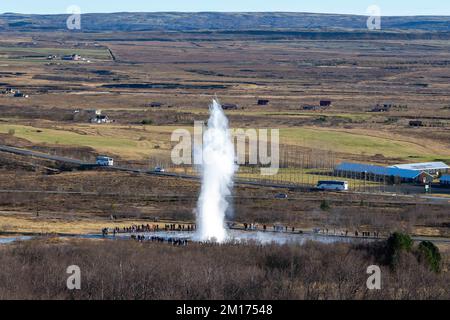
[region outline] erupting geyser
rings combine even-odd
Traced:
[[[204,133],[203,138],[203,147],[202,152],[203,160],[201,165],[202,179],[202,185],[197,208],[197,238],[201,241],[209,241],[224,242],[227,238],[227,230],[225,226],[225,214],[228,207],[228,203],[226,197],[230,195],[233,182],[233,177],[236,170],[234,146],[228,128],[228,121],[219,103],[215,99],[210,106],[210,117],[208,121],[208,127]]]

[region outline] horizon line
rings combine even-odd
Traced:
[[[101,12],[82,12],[81,15],[88,14],[117,14],[126,13],[130,14],[145,13],[173,13],[190,14],[213,13],[245,14],[254,13],[271,13],[294,14],[313,14],[330,15],[353,16],[367,17],[371,15],[367,14],[349,13],[318,12],[289,11],[213,11],[183,11],[170,10],[166,11],[123,11]],[[414,14],[394,15],[382,14],[381,17],[450,17],[450,14]],[[16,14],[17,15],[70,15],[71,13],[64,12],[58,13],[33,13],[15,12],[7,11],[5,12],[0,12],[0,15]]]

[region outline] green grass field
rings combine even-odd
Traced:
[[[329,130],[310,128],[287,128],[285,129],[280,129],[280,137],[283,141],[283,143],[327,150],[331,150],[353,154],[363,154],[370,155],[381,154],[386,157],[399,158],[406,160],[423,161],[431,161],[437,159],[450,159],[450,155],[449,150],[443,147],[441,153],[436,153],[430,152],[430,149],[419,144],[406,141],[397,140],[394,138],[390,139],[381,137],[376,137],[362,133],[352,133],[334,130]]]
[[[7,133],[13,130],[14,132],[14,136],[27,140],[33,143],[54,145],[81,146],[91,147],[101,153],[111,153],[124,156],[125,157],[144,157],[150,155],[150,150],[140,147],[139,141],[128,138],[97,135],[81,134],[69,131],[31,127],[29,126],[18,125],[0,124],[0,133]],[[98,128],[99,132],[101,132],[102,128]]]
[[[143,159],[153,153],[152,145],[159,145],[158,150],[168,152],[171,144],[170,139],[171,132],[180,127],[172,126],[145,126],[145,131],[143,126],[97,125],[82,124],[67,126],[61,126],[50,129],[46,128],[37,128],[29,126],[4,123],[0,125],[0,133],[7,133],[12,129],[15,136],[29,141],[33,143],[55,145],[84,146],[90,147],[101,153],[109,153],[131,159]],[[411,142],[340,131],[309,128],[288,128],[280,130],[280,143],[341,152],[351,154],[359,155],[363,154],[368,155],[382,154],[386,157],[402,159],[406,161],[429,161],[439,159],[450,160],[449,149],[442,148],[442,153],[433,153],[432,150]],[[184,129],[192,129],[188,127]]]

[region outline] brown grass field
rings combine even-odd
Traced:
[[[174,41],[160,41],[170,34],[156,33],[159,40],[143,41],[125,40],[125,34],[118,33],[111,37],[103,34],[70,36],[58,33],[38,33],[29,37],[18,34],[0,42],[0,82],[3,87],[15,87],[30,95],[27,99],[0,95],[0,138],[6,144],[91,160],[98,154],[113,155],[118,163],[130,163],[145,167],[160,163],[167,164],[173,144],[170,140],[171,131],[180,127],[191,130],[194,120],[205,120],[212,97],[216,96],[224,103],[237,103],[240,109],[226,111],[233,128],[279,128],[283,146],[311,152],[333,152],[333,161],[365,161],[383,164],[450,159],[450,106],[447,62],[449,58],[449,42],[441,40],[372,40],[368,41],[342,40],[267,40],[237,36],[233,39],[217,34],[205,41],[204,35],[177,35]],[[79,190],[79,180],[68,173],[61,173],[64,182],[51,179],[49,188]],[[92,109],[99,109],[116,121],[112,124],[98,125],[88,123]],[[90,61],[77,62],[45,59],[50,54],[60,55],[78,53]],[[319,111],[303,111],[301,105],[317,104],[320,99],[332,99],[332,107]],[[404,107],[381,113],[368,112],[375,104],[388,101]],[[13,180],[18,184],[34,184],[48,179],[37,174],[26,174]],[[313,182],[322,177],[288,170],[276,177],[281,181],[295,173],[306,182]],[[5,155],[9,168],[20,163],[25,170],[29,170],[29,160]],[[121,176],[109,190],[119,193],[121,185],[129,185],[129,179]],[[420,119],[428,126],[418,128],[409,128],[408,121]],[[187,191],[193,200],[189,211],[195,207],[196,187]],[[269,106],[257,106],[256,101],[261,98],[270,99]],[[289,213],[286,222],[303,221]],[[80,172],[82,180],[98,174]],[[163,106],[154,108],[147,106],[153,102],[160,102]],[[153,35],[135,34],[135,38]],[[58,206],[69,213],[72,209]],[[119,200],[117,206],[127,206]],[[106,199],[105,207],[112,206]],[[169,188],[166,193],[176,192]],[[149,209],[142,205],[144,212]]]
[[[307,168],[285,167],[276,178],[283,183],[295,174],[299,183],[314,183],[327,176],[321,173],[340,161],[361,161],[383,165],[424,161],[450,161],[450,42],[445,40],[330,40],[274,39],[219,34],[146,32],[105,34],[89,33],[29,32],[0,35],[0,92],[11,86],[30,96],[23,99],[0,93],[0,145],[7,145],[91,161],[101,154],[113,156],[116,163],[150,169],[161,163],[176,172],[188,173],[190,169],[171,167],[169,159],[173,144],[170,140],[172,131],[179,128],[192,129],[194,120],[206,121],[211,98],[218,97],[222,103],[238,104],[238,110],[226,110],[232,128],[279,128],[286,164],[305,156],[313,159]],[[99,233],[103,227],[122,227],[138,224],[193,223],[200,186],[197,181],[118,172],[106,169],[80,170],[54,162],[0,152],[0,236]],[[435,201],[417,195],[397,196],[383,194],[306,192],[296,188],[277,188],[236,185],[226,219],[241,227],[244,223],[281,224],[306,232],[316,228],[344,231],[380,232],[384,239],[396,230],[416,236],[450,238],[450,201]],[[298,252],[291,248],[274,249],[273,258],[268,247],[249,246],[242,249],[256,259],[244,267],[230,286],[224,284],[208,297],[219,298],[448,298],[448,273],[436,276],[411,260],[412,254],[405,256],[400,265],[423,276],[406,287],[391,287],[391,295],[372,296],[366,291],[353,288],[354,269],[344,271],[347,287],[337,290],[330,277],[346,254],[345,266],[352,266],[355,261],[373,262],[372,249],[349,246],[309,244]],[[102,250],[102,258],[109,259],[121,249],[126,257],[135,257],[133,250],[163,259],[174,272],[180,272],[175,265],[177,249],[158,245],[122,244],[117,248],[106,242],[44,240],[0,249],[11,269],[33,249],[50,258],[61,251],[70,256],[83,252],[80,258],[84,264]],[[286,266],[300,263],[309,254],[325,259],[323,252],[333,253],[322,278],[305,282],[297,278],[307,265],[289,273]],[[190,253],[201,261],[201,271],[208,272],[208,259],[223,255],[223,259],[239,254],[233,246],[203,248],[196,244],[182,255],[186,260]],[[166,291],[161,288],[151,292],[144,288],[135,298],[186,298],[183,289]],[[131,290],[118,295],[115,286],[92,289],[92,295],[77,298],[133,298]],[[0,282],[9,283],[0,292],[0,297],[37,297],[33,291],[15,289],[0,271]],[[92,110],[100,110],[115,122],[106,124],[91,124]],[[61,55],[79,53],[86,61],[47,60],[48,55]],[[304,111],[302,105],[317,104],[324,99],[332,100],[332,106],[318,111]],[[414,285],[422,285],[425,278],[437,290],[408,295]],[[230,277],[232,268],[241,268],[246,262],[231,259],[219,276]],[[201,288],[218,279],[204,278],[189,298],[204,298]],[[376,104],[390,102],[397,106],[386,112],[369,112]],[[156,271],[151,275],[136,267],[142,277],[162,277],[157,265],[152,265]],[[168,276],[178,289],[194,286],[195,278],[181,284]],[[447,266],[450,251],[447,244],[439,244]],[[54,287],[47,298],[68,298]],[[389,277],[408,283],[398,272],[390,270]],[[425,126],[414,128],[409,125],[410,120],[421,120]],[[259,178],[254,173],[242,170],[239,177]],[[257,106],[258,99],[270,99],[269,106]],[[270,264],[278,257],[287,264],[277,266]],[[274,199],[279,192],[288,193],[288,199]],[[128,274],[123,283],[136,280],[137,275]],[[382,183],[368,182],[370,187],[382,189]],[[48,266],[52,272],[61,267],[56,263]],[[186,274],[192,275],[193,265],[188,264]],[[447,199],[448,190],[435,195]],[[349,177],[352,188],[359,183]],[[335,290],[328,295],[321,287]],[[160,107],[149,107],[154,102],[162,103]],[[258,281],[248,280],[253,272]],[[98,296],[104,288],[107,296]]]

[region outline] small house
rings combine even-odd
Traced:
[[[109,123],[114,122],[107,117],[109,116],[98,114],[93,118],[91,118],[91,123],[100,124]]]
[[[306,105],[302,106],[302,109],[306,111],[311,111],[320,109],[320,107],[315,105]]]
[[[320,107],[330,107],[332,105],[332,101],[328,100],[321,100],[320,103]]]
[[[1,92],[4,94],[10,94],[14,95],[16,92],[16,90],[12,88],[7,88]]]
[[[147,104],[148,107],[157,108],[162,107],[163,105],[163,103],[159,102],[152,102],[149,104]]]
[[[392,106],[392,104],[386,103],[384,104],[378,104],[370,111],[373,112],[387,112],[391,110]]]
[[[229,103],[224,103],[226,104],[222,104],[222,109],[225,110],[236,110],[238,109],[238,105]]]
[[[414,127],[422,127],[424,126],[423,121],[417,120],[413,120],[409,121],[409,126]]]

